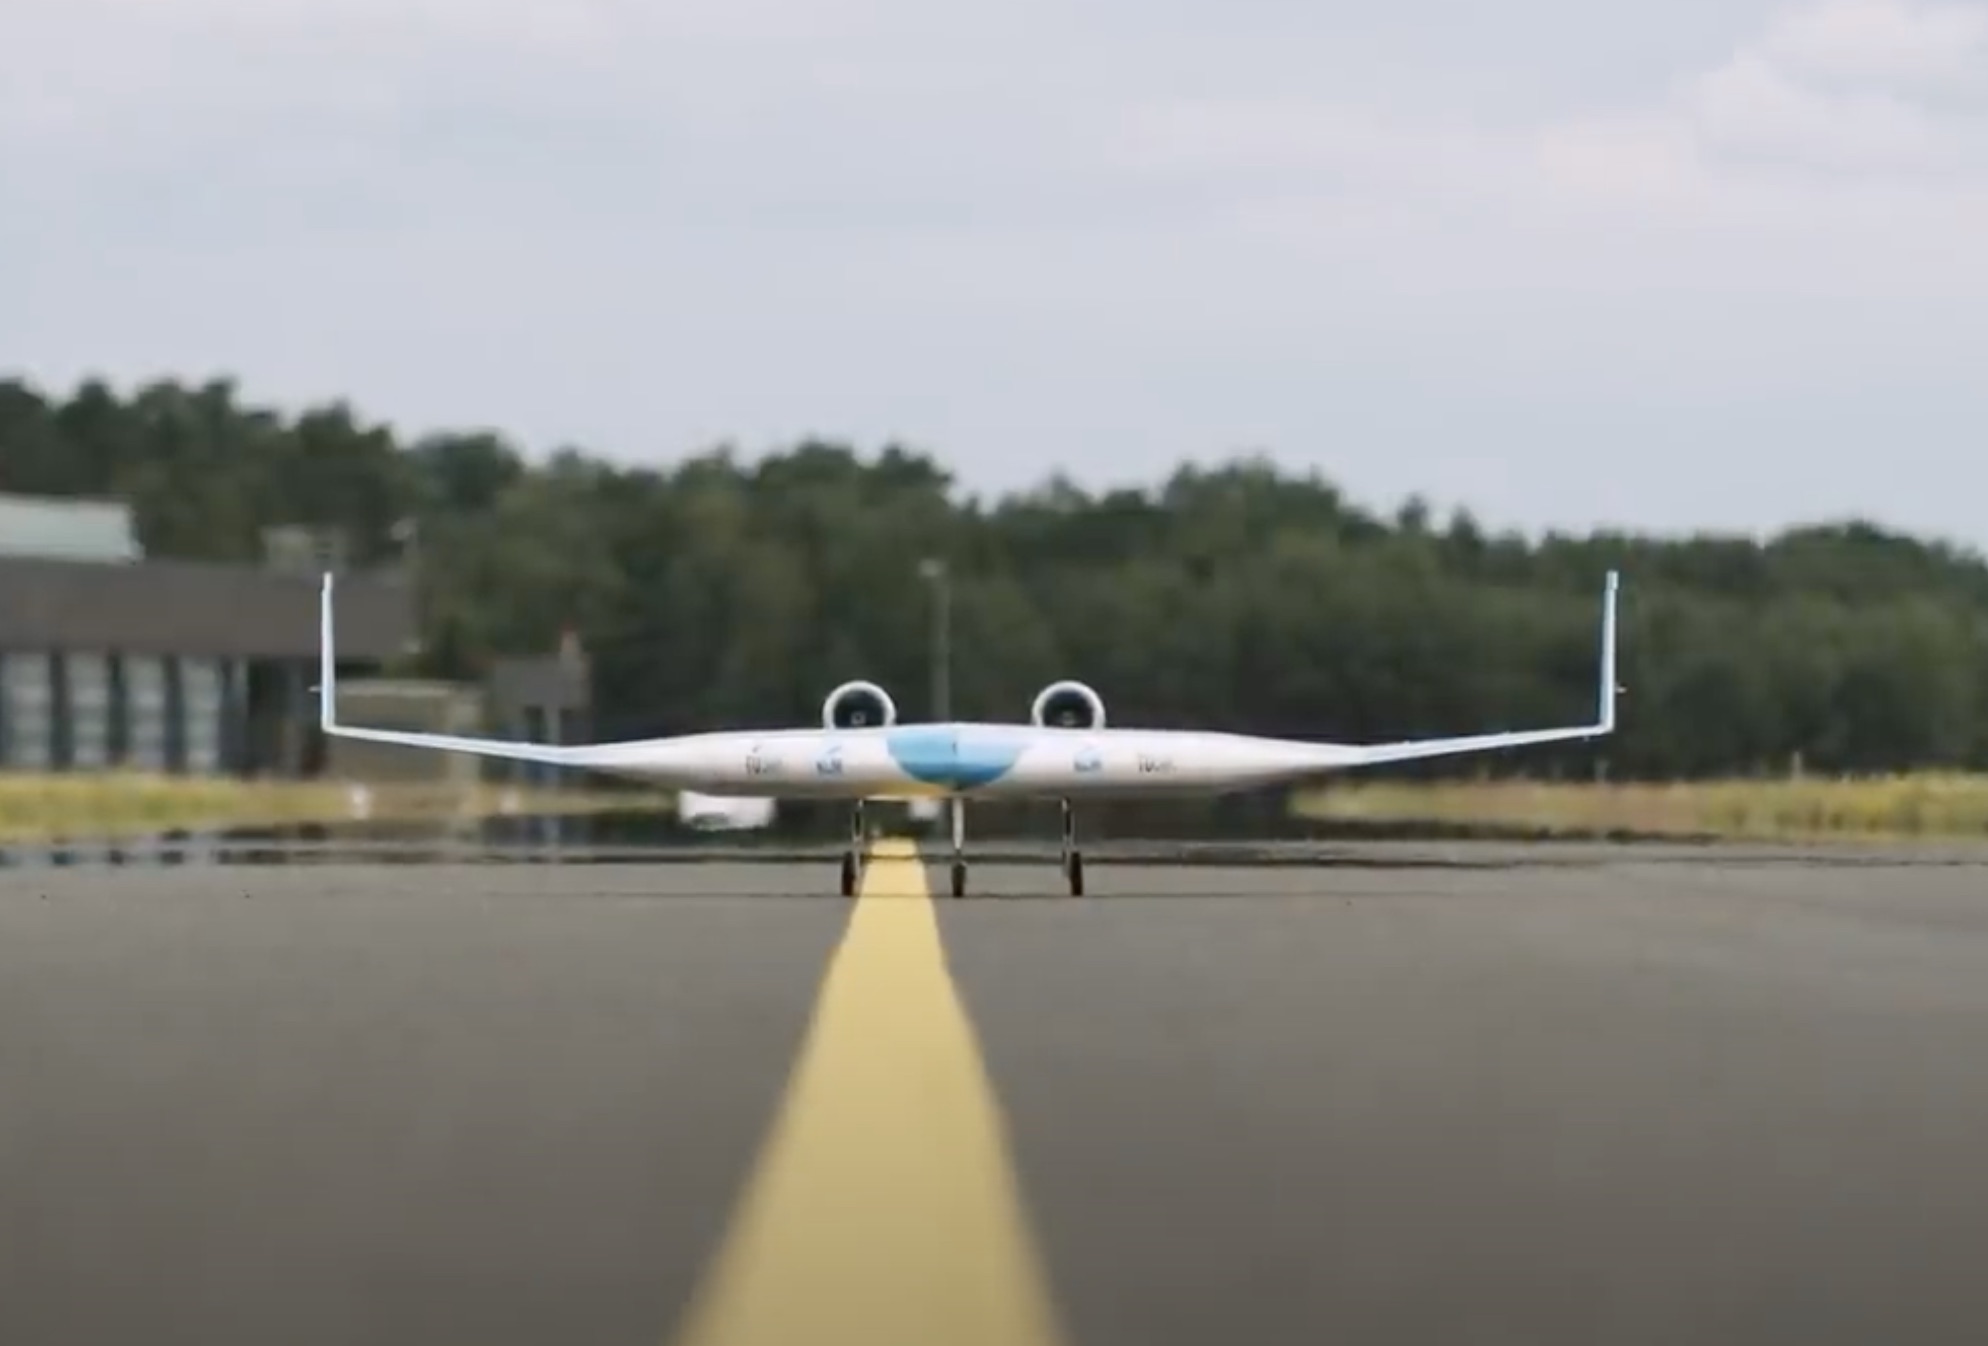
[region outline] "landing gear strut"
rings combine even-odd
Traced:
[[[1075,812],[1072,804],[1068,799],[1064,799],[1061,806],[1062,818],[1062,846],[1061,867],[1068,882],[1070,895],[1082,896],[1085,890],[1082,857],[1076,843]]]
[[[964,857],[964,799],[958,795],[949,798],[952,837],[951,894],[955,899],[965,896],[967,877],[967,867]]]
[[[1062,843],[1060,865],[1071,896],[1080,897],[1085,893],[1083,858],[1076,839],[1075,808],[1068,798],[1061,801]],[[950,816],[951,848],[950,867],[950,894],[955,899],[966,896],[968,867],[965,857],[965,798],[956,795],[947,798],[946,803]],[[862,807],[859,803],[853,811],[851,849],[843,858],[843,889],[845,896],[853,895],[858,882],[862,841]]]
[[[866,838],[863,803],[859,800],[853,806],[851,812],[849,841],[841,862],[841,894],[845,897],[855,897],[860,881],[863,855]]]

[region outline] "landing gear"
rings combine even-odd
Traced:
[[[866,836],[863,803],[859,801],[852,806],[848,846],[841,861],[841,894],[845,897],[854,897],[859,887]]]
[[[967,866],[964,856],[964,799],[954,795],[949,801],[951,816],[952,841],[951,894],[954,898],[964,897],[967,883]]]
[[[951,847],[949,868],[950,894],[955,900],[967,896],[968,864],[965,855],[965,798],[952,795],[944,801],[950,816]],[[1080,897],[1086,894],[1083,857],[1077,845],[1074,806],[1068,798],[1061,801],[1062,843],[1060,866],[1071,896]],[[859,884],[862,865],[863,837],[862,807],[859,803],[852,812],[852,834],[850,848],[843,858],[842,889],[845,896],[853,896]]]
[[[1061,867],[1067,880],[1071,896],[1082,896],[1085,890],[1082,856],[1076,845],[1075,816],[1074,807],[1066,798],[1062,803],[1062,846]]]

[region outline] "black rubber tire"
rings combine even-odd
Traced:
[[[962,898],[965,894],[967,878],[967,865],[962,861],[955,861],[951,867],[951,893],[954,898]]]
[[[1082,897],[1085,891],[1083,864],[1081,853],[1073,852],[1069,858],[1068,870],[1069,892],[1072,897]]]
[[[852,897],[856,895],[859,877],[859,868],[855,855],[846,852],[842,859],[840,880],[841,894],[845,897]]]

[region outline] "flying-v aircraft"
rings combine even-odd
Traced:
[[[1028,724],[967,722],[899,724],[894,699],[873,681],[849,681],[831,690],[823,702],[821,727],[695,733],[654,739],[582,744],[552,744],[345,725],[336,720],[332,575],[325,574],[321,597],[320,727],[329,736],[515,760],[639,779],[662,787],[726,796],[847,799],[851,804],[850,837],[841,865],[841,892],[854,895],[864,861],[864,803],[937,797],[951,805],[952,896],[966,894],[965,803],[970,798],[1048,797],[1063,803],[1062,870],[1073,896],[1084,893],[1084,871],[1075,828],[1075,801],[1106,796],[1233,792],[1373,765],[1601,737],[1615,729],[1617,572],[1609,571],[1604,587],[1597,719],[1584,725],[1369,744],[1349,744],[1187,730],[1107,728],[1104,701],[1088,684],[1067,678],[1046,685],[1033,700]]]

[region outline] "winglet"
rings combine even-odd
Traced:
[[[653,752],[660,740],[570,745],[542,744],[470,736],[345,725],[338,722],[335,705],[335,658],[333,609],[334,577],[328,572],[322,578],[320,626],[319,681],[314,689],[320,698],[320,729],[327,736],[427,750],[460,752],[501,759],[567,767],[593,767],[613,769],[629,758],[631,748],[637,758]]]
[[[1618,692],[1616,643],[1617,631],[1617,597],[1619,585],[1619,573],[1611,568],[1606,575],[1601,643],[1601,664],[1598,713],[1598,729],[1605,734],[1614,732],[1616,718],[1615,701]]]
[[[335,669],[333,615],[333,574],[328,571],[322,575],[320,641],[320,672],[317,690],[320,701],[320,728],[327,732],[335,729],[334,689]]]

